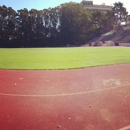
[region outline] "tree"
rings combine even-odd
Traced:
[[[87,38],[87,34],[90,28],[90,25],[89,27],[91,20],[91,13],[85,9],[79,4],[73,2],[69,2],[69,3],[62,4],[60,7],[60,15],[61,13],[60,20],[60,29],[61,41],[63,46],[69,44],[81,45],[81,44],[85,43],[85,42]]]
[[[113,29],[114,24],[115,20],[113,13],[113,11],[108,11],[108,12],[104,14],[104,13],[101,14],[99,20],[100,18],[99,22],[99,26],[101,29],[101,33],[105,33]]]
[[[17,37],[17,39],[19,39],[21,43],[21,46],[29,46],[28,43],[30,30],[29,26],[30,28],[29,23],[29,13],[28,9],[24,8],[25,9],[21,9],[17,11],[16,22]]]
[[[14,38],[15,26],[15,21],[16,11],[14,10],[10,7],[7,8],[7,12],[6,25],[7,25],[5,30],[6,32],[7,37],[8,41],[13,39]]]
[[[7,12],[7,8],[4,4],[3,6],[0,6],[0,37],[1,41],[2,41],[4,37],[4,34],[5,30],[4,32],[6,26],[6,22]]]
[[[123,5],[123,3],[119,2],[115,2],[113,8],[112,8],[114,13],[115,19],[115,24],[120,26],[123,22],[126,22],[126,20],[128,13],[126,9]]]

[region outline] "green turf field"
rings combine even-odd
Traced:
[[[65,69],[80,68],[96,66],[107,65],[114,64],[129,63],[130,61],[130,48],[126,48],[106,47],[79,47],[77,48],[27,48],[7,49],[0,49],[0,69]]]

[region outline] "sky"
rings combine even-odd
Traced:
[[[82,1],[80,0],[0,0],[0,6],[4,5],[8,7],[12,7],[13,9],[17,11],[17,10],[21,9],[26,8],[29,10],[31,9],[35,9],[39,10],[46,9],[50,7],[52,8],[57,6],[63,3],[70,2],[70,1],[79,3]],[[130,15],[130,7],[128,1],[129,0],[93,0],[94,5],[95,4],[99,4],[99,5],[103,3],[105,3],[105,5],[113,5],[113,3],[118,2],[119,2],[119,1],[123,3],[125,8],[126,8]]]

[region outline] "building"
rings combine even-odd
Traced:
[[[107,11],[111,11],[112,10],[112,6],[105,5],[105,3],[104,3],[101,5],[99,5],[93,4],[93,1],[82,0],[80,4],[85,8],[91,11],[91,12],[95,12],[100,11],[102,13],[107,13]]]

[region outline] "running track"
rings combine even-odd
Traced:
[[[0,129],[3,130],[59,130],[57,129],[64,130],[130,130],[130,64],[123,64],[121,65],[117,65],[98,67],[88,68],[84,69],[66,70],[52,70],[38,71],[4,70],[0,70]]]

